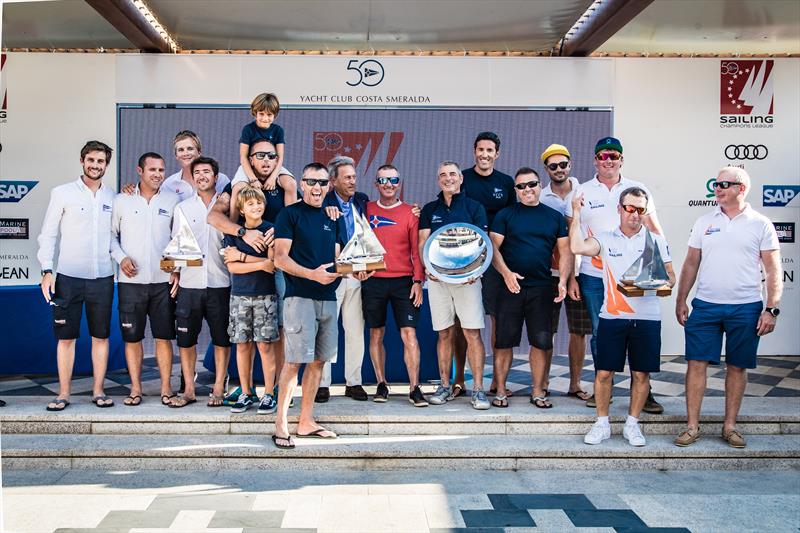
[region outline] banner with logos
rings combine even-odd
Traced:
[[[796,59],[613,59],[428,57],[256,56],[185,55],[35,54],[14,53],[3,55],[0,121],[0,284],[7,286],[35,285],[39,280],[36,240],[51,188],[80,175],[78,153],[85,140],[100,139],[117,148],[117,106],[121,104],[246,106],[257,92],[277,92],[283,106],[351,108],[613,109],[613,133],[622,140],[625,157],[623,175],[645,182],[654,193],[676,266],[679,272],[693,220],[715,206],[709,183],[723,165],[743,166],[753,178],[749,204],[773,220],[780,235],[785,289],[777,332],[764,338],[760,350],[766,354],[800,354],[800,300],[796,272],[800,259],[795,233],[800,211],[800,86],[800,62]],[[683,333],[674,319],[674,299],[663,299],[664,353],[683,353]],[[533,139],[527,157],[531,167],[541,170],[538,153],[556,138]],[[115,188],[118,181],[115,156],[103,182]],[[483,129],[477,117],[464,126],[475,132]],[[504,167],[502,156],[497,167],[512,174],[515,169]],[[133,169],[122,168],[120,172],[128,177]]]

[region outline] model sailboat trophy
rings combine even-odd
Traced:
[[[203,255],[197,240],[184,214],[180,209],[176,209],[176,216],[173,223],[177,225],[177,232],[172,238],[163,252],[160,264],[161,268],[170,268],[192,266],[203,266]]]
[[[336,260],[336,272],[341,273],[347,273],[367,271],[385,270],[384,256],[386,252],[369,225],[363,214],[354,212],[354,230],[353,235],[343,248]]]
[[[663,259],[659,249],[649,230],[645,230],[646,234],[645,247],[641,255],[628,269],[623,275],[621,281],[618,285],[619,290],[626,296],[634,297],[649,296],[669,296],[672,288],[668,285],[669,279]]]

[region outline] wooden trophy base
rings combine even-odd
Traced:
[[[631,285],[627,285],[623,283],[618,283],[617,287],[622,294],[629,297],[635,297],[652,296],[665,297],[671,295],[672,289],[669,285],[664,285],[655,289],[644,289]]]
[[[170,259],[162,259],[160,262],[160,268],[167,268],[190,267],[203,266],[203,259],[190,259],[186,260]]]
[[[336,272],[342,274],[347,274],[357,272],[366,272],[382,270],[386,269],[384,260],[379,262],[366,263],[336,264]]]

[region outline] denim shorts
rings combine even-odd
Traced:
[[[757,323],[763,308],[763,302],[759,301],[745,304],[719,304],[711,303],[695,298],[692,302],[692,310],[685,324],[685,360],[707,361],[712,364],[719,365],[721,358],[723,334],[725,335],[725,363],[741,368],[750,369],[757,367],[757,350],[760,338],[757,333]]]

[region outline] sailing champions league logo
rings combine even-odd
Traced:
[[[720,127],[759,128],[772,128],[774,111],[774,60],[738,60],[734,61],[722,60],[720,64]]]
[[[5,123],[7,118],[7,89],[6,76],[4,71],[7,58],[7,54],[0,54],[0,97],[3,101],[0,104],[0,123]]]

